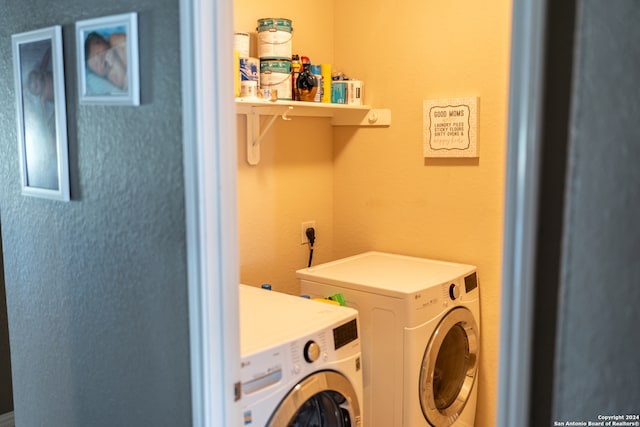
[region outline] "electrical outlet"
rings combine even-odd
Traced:
[[[309,228],[314,228],[317,236],[317,230],[315,221],[306,221],[301,223],[301,245],[305,245],[308,244],[308,239],[306,235],[306,230]]]

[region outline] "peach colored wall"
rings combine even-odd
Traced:
[[[300,291],[293,271],[306,265],[308,249],[299,245],[301,221],[317,220],[318,236],[314,264],[371,249],[477,264],[481,288],[481,356],[476,427],[495,426],[501,271],[511,5],[510,0],[495,1],[492,6],[455,0],[411,2],[411,6],[378,0],[324,3],[309,14],[307,3],[284,0],[265,2],[235,0],[237,31],[254,31],[257,18],[284,17],[293,19],[295,52],[307,54],[315,62],[329,62],[352,77],[366,81],[365,103],[392,110],[392,127],[383,129],[331,128],[327,119],[294,118],[293,122],[278,122],[262,142],[262,160],[259,166],[248,166],[245,159],[244,118],[238,118],[238,168],[241,281],[255,285],[270,280],[276,289],[295,294]],[[424,99],[478,96],[478,158],[425,160],[422,154],[422,104]]]
[[[272,284],[273,289],[297,295],[299,291],[299,285],[295,276],[296,270],[307,266],[309,250],[307,246],[301,246],[301,223],[308,220],[316,220],[317,240],[314,251],[314,263],[326,262],[333,258],[333,177],[331,131],[327,119],[313,119],[296,117],[291,122],[275,124],[261,143],[261,163],[256,166],[248,166],[244,156],[245,151],[244,140],[238,145],[238,210],[240,261],[240,279],[243,284],[258,285],[267,282]],[[238,128],[239,140],[246,136],[245,119],[240,118]],[[305,135],[310,129],[314,129],[312,135]],[[326,123],[317,124],[318,120]]]
[[[254,285],[270,282],[274,289],[293,294],[299,294],[299,285],[295,277],[295,270],[308,266],[308,247],[300,245],[301,223],[308,220],[316,220],[317,240],[314,251],[314,264],[333,260],[333,133],[328,119],[296,117],[286,123],[279,118],[261,141],[261,162],[256,166],[249,166],[246,161],[246,118],[238,115],[238,199],[240,264],[240,278],[243,283]],[[333,10],[331,3],[310,13],[308,3],[288,0],[258,1],[254,0],[235,0],[235,30],[242,32],[252,32],[252,55],[257,56],[255,33],[258,19],[270,17],[290,18],[293,22],[293,51],[310,57],[314,63],[333,62]]]
[[[501,0],[490,5],[457,0],[412,2],[409,8],[405,4],[380,0],[369,0],[364,8],[357,2],[343,2],[336,14],[334,59],[337,66],[366,82],[365,103],[392,109],[392,126],[387,129],[335,129],[334,134],[334,255],[338,258],[371,249],[469,263],[477,266],[481,288],[481,354],[476,427],[491,427],[495,425],[502,251],[511,6],[510,0]],[[478,96],[478,137],[479,159],[424,159],[422,151],[423,99]]]

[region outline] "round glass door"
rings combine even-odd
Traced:
[[[423,357],[419,382],[419,397],[424,416],[432,424],[439,427],[449,427],[458,418],[464,407],[470,394],[476,377],[478,362],[478,332],[476,323],[471,312],[467,308],[460,307],[452,310],[441,320],[433,334],[426,349]]]
[[[350,382],[342,375],[334,371],[320,371],[305,378],[290,391],[280,404],[268,423],[266,427],[361,427],[361,419],[360,408],[356,392]]]

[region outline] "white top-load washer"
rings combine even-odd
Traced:
[[[478,279],[475,266],[378,252],[373,251],[297,271],[302,293],[315,297],[326,297],[341,293],[347,305],[358,310],[361,326],[364,385],[364,415],[368,427],[421,427],[474,426],[477,392],[477,374],[480,331]]]
[[[361,352],[357,311],[350,308],[332,305],[282,293],[240,284],[239,300],[240,314],[241,383],[244,426],[257,427],[271,427],[325,425],[339,427],[362,427],[363,382],[361,364]]]

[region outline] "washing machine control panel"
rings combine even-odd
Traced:
[[[478,283],[477,276],[476,272],[473,272],[473,273],[465,277],[464,280],[466,293],[470,293],[471,292],[478,287]]]
[[[446,282],[441,285],[442,291],[442,302],[443,307],[448,307],[451,302],[468,301],[473,298],[477,298],[478,288],[478,284],[476,272],[473,273],[450,282]]]
[[[325,329],[295,340],[265,350],[242,358],[241,365],[241,372],[242,388],[244,396],[250,396],[264,389],[268,389],[279,383],[287,383],[291,377],[305,376],[317,369],[317,363],[335,359],[335,352],[329,344],[331,339],[331,329]]]

